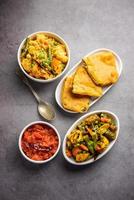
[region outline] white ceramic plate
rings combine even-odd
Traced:
[[[101,158],[106,154],[108,153],[115,143],[118,137],[119,133],[120,126],[118,117],[113,113],[109,111],[105,110],[99,110],[97,111],[96,111],[88,113],[81,117],[70,127],[65,136],[64,139],[62,147],[62,151],[65,158],[69,163],[76,165],[86,165],[92,163]],[[117,127],[116,136],[115,140],[111,141],[109,145],[106,150],[102,153],[98,155],[98,156],[95,161],[94,158],[92,158],[86,161],[78,163],[79,162],[77,162],[72,158],[67,157],[66,152],[65,154],[65,149],[66,145],[67,135],[69,135],[72,130],[82,121],[89,116],[93,114],[97,114],[99,113],[105,113],[112,117],[115,121],[115,123]]]
[[[61,97],[61,92],[63,84],[64,81],[66,77],[74,73],[81,62],[81,60],[70,70],[69,71],[63,78],[59,83],[56,89],[55,94],[56,101],[59,106],[65,111],[71,113],[77,113],[66,109],[62,106]],[[99,49],[97,49],[93,51],[86,55],[87,56],[92,55],[92,54],[104,51],[112,52],[115,55],[116,59],[116,64],[119,75],[120,77],[122,70],[122,62],[119,56],[113,51],[109,49],[103,48]],[[90,104],[89,110],[90,108],[90,107],[100,99],[113,85],[112,83],[112,85],[105,87],[103,87],[103,95],[98,98],[93,100],[92,98]]]

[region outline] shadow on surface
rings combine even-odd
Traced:
[[[49,163],[41,164],[37,164],[31,163],[24,158],[22,156],[19,151],[20,150],[17,150],[16,155],[15,161],[16,159],[17,161],[17,163],[15,163],[19,166],[18,167],[20,166],[20,168],[25,168],[27,170],[32,171],[30,170],[35,171],[39,171],[45,168],[48,168],[49,167]]]
[[[77,172],[81,171],[82,169],[82,171],[87,169],[88,167],[88,170],[90,165],[90,167],[91,171],[95,166],[95,163],[91,163],[89,166],[89,164],[87,165],[79,166],[81,165],[77,166],[73,165],[69,163],[64,159],[63,161],[63,165],[67,171],[74,172],[74,171]]]
[[[103,162],[107,162],[108,156],[109,155],[110,156],[109,154],[113,152],[108,152],[108,155],[107,155],[106,155],[100,159],[95,161],[95,162],[85,165],[82,166],[78,165],[80,166],[76,166],[72,164],[71,164],[64,159],[63,158],[62,163],[66,170],[70,172],[77,172],[75,173],[79,172],[89,169],[91,172],[92,170],[96,171],[98,167],[98,169],[99,169],[103,163]]]

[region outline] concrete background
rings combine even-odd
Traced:
[[[134,134],[133,130],[134,126],[134,108],[133,104],[134,98],[134,0],[81,0],[73,1],[69,0],[65,1],[59,0],[52,1],[46,0],[20,0],[4,0],[0,2],[0,200],[76,200],[80,199],[85,200],[120,200],[125,199],[130,200],[134,200]],[[104,157],[95,163],[81,168],[76,168],[68,164],[64,159],[61,150],[56,159],[49,164],[40,166],[34,166],[23,160],[19,153],[17,144],[20,131],[27,124],[32,121],[41,119],[37,113],[36,102],[32,95],[19,79],[15,76],[15,70],[18,65],[16,55],[18,47],[22,39],[31,33],[40,30],[46,30],[55,32],[62,36],[69,44],[71,51],[71,59],[70,68],[86,54],[92,50],[103,47],[110,48],[116,51],[122,59],[124,66],[122,75],[118,83],[96,104],[91,109],[91,111],[99,109],[107,109],[116,113],[120,120],[121,126],[119,138],[112,150]],[[31,82],[33,86],[43,98],[52,103],[56,109],[57,117],[53,123],[59,131],[63,140],[66,131],[70,126],[80,115],[70,115],[65,113],[56,105],[54,97],[54,92],[59,81],[44,85]]]

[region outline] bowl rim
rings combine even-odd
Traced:
[[[116,114],[108,110],[98,110],[90,112],[89,112],[82,116],[74,122],[71,126],[67,131],[64,137],[62,145],[62,153],[65,159],[66,160],[71,164],[79,166],[90,164],[98,160],[108,153],[111,149],[115,143],[118,137],[120,128],[120,124],[119,119]],[[86,161],[85,161],[78,163],[74,160],[70,158],[68,158],[65,152],[65,147],[66,143],[67,135],[69,135],[70,131],[71,131],[75,128],[78,123],[79,123],[85,118],[93,114],[102,113],[100,112],[106,113],[110,115],[115,119],[117,126],[116,138],[112,141],[110,143],[108,147],[105,151],[98,155],[97,159],[95,160],[92,158]]]
[[[65,40],[60,36],[57,34],[53,32],[47,31],[36,31],[38,32],[34,32],[25,37],[20,44],[17,52],[17,60],[20,68],[25,75],[30,79],[36,82],[43,83],[47,83],[52,82],[56,80],[64,74],[69,66],[70,62],[70,50],[69,46]],[[50,35],[58,40],[65,45],[67,54],[68,56],[68,60],[66,65],[64,69],[60,74],[55,77],[51,79],[38,79],[31,76],[25,71],[21,64],[20,57],[22,47],[26,39],[36,34],[39,34],[37,33],[42,33]]]
[[[27,160],[35,164],[42,164],[46,163],[50,161],[56,157],[60,149],[61,143],[61,138],[59,133],[57,129],[51,124],[47,122],[43,121],[34,121],[30,123],[25,126],[22,130],[19,136],[18,142],[18,146],[22,156]],[[59,142],[58,147],[56,151],[53,156],[46,160],[37,161],[35,160],[30,159],[24,152],[22,149],[21,144],[22,137],[24,133],[25,130],[29,127],[35,124],[41,124],[46,125],[52,128],[55,132],[58,137]]]

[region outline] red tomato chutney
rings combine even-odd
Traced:
[[[57,135],[55,131],[50,127],[46,125],[38,124],[34,124],[36,125],[33,125],[26,130],[25,131],[22,137],[21,144],[22,149],[26,155],[27,156],[31,159],[37,161],[46,160],[53,156],[57,150],[59,142],[58,136]]]

